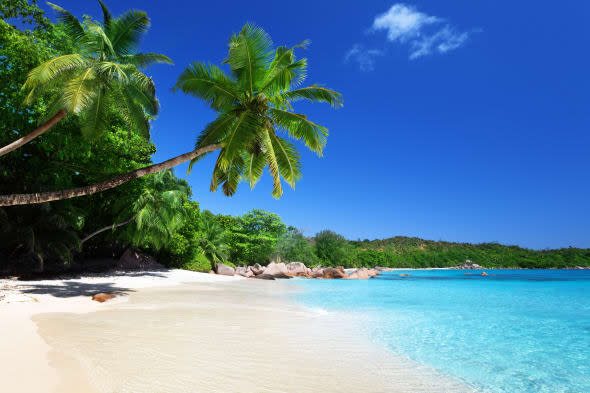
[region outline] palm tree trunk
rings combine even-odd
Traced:
[[[89,195],[104,191],[116,187],[134,179],[158,172],[162,170],[168,169],[193,159],[199,156],[221,148],[222,144],[212,144],[175,157],[161,163],[138,169],[128,173],[116,176],[107,180],[92,185],[71,189],[38,193],[26,194],[20,194],[0,195],[0,206],[8,206],[32,204],[41,203],[72,198],[80,196]]]
[[[67,115],[67,110],[61,109],[59,112],[46,122],[28,134],[21,138],[1,148],[0,149],[0,157],[19,148],[32,140],[48,131],[60,121]]]
[[[96,235],[108,230],[112,228],[113,229],[118,228],[127,224],[133,221],[137,217],[133,216],[131,218],[123,222],[117,224],[113,226],[111,225],[107,226],[96,231],[92,233],[83,239],[81,241],[82,244],[88,240]]]

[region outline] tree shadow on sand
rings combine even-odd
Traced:
[[[114,286],[114,283],[87,283],[72,281],[65,281],[62,285],[42,284],[29,283],[23,288],[18,288],[18,291],[28,294],[48,294],[60,298],[64,298],[82,296],[92,296],[98,293],[110,293],[119,295],[123,295],[135,291],[131,289],[122,287]]]

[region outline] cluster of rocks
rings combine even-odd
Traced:
[[[451,267],[450,269],[472,270],[484,269],[483,267],[475,263],[470,260],[466,260],[464,264],[457,265],[456,267]]]
[[[215,273],[229,276],[238,275],[249,278],[273,280],[278,279],[288,279],[293,277],[297,277],[321,279],[368,279],[376,276],[380,274],[378,270],[365,268],[355,269],[348,272],[342,267],[312,268],[306,267],[302,262],[280,263],[272,262],[265,266],[258,264],[250,266],[233,268],[227,265],[221,263],[217,264],[217,270]]]

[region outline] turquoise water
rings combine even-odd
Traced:
[[[443,373],[457,377],[485,392],[581,392],[590,392],[590,270],[488,270],[489,276],[480,276],[481,271],[447,270],[427,271],[398,271],[384,274],[378,278],[365,281],[333,280],[297,280],[297,284],[305,288],[298,298],[304,305],[338,312],[342,311],[358,313],[364,329],[360,334],[368,334],[375,341],[417,362],[431,366]],[[411,277],[399,277],[407,273]]]

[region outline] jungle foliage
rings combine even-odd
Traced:
[[[88,269],[87,261],[117,257],[129,246],[140,248],[168,266],[207,272],[220,262],[232,265],[266,264],[272,260],[300,261],[309,265],[336,266],[439,267],[454,266],[468,259],[487,267],[547,267],[590,266],[590,250],[570,249],[536,251],[493,243],[472,245],[401,237],[379,240],[350,241],[329,229],[309,238],[297,229],[286,225],[277,214],[255,209],[241,216],[215,215],[192,201],[189,185],[168,170],[132,180],[101,193],[62,201],[0,208],[0,272]],[[63,101],[69,85],[87,72],[95,76],[79,109],[70,105],[73,114],[56,124],[53,129],[0,159],[0,194],[37,193],[85,186],[150,165],[156,148],[149,138],[149,122],[157,113],[157,102],[151,79],[139,71],[150,62],[168,62],[166,56],[136,53],[136,40],[117,41],[117,32],[129,17],[147,28],[147,15],[134,11],[114,19],[103,6],[103,22],[73,20],[66,11],[58,9],[63,23],[51,24],[35,1],[9,0],[0,3],[0,147],[24,135],[54,112],[53,103]],[[311,150],[321,155],[328,130],[293,111],[293,102],[300,100],[324,102],[336,107],[342,105],[340,94],[317,85],[302,87],[308,61],[296,58],[295,51],[305,46],[305,42],[293,47],[273,46],[266,32],[248,24],[231,38],[227,61],[228,72],[206,63],[192,63],[181,76],[176,88],[206,101],[219,115],[198,138],[197,147],[210,143],[222,143],[210,188],[232,195],[241,179],[254,185],[267,167],[273,179],[273,196],[282,194],[281,179],[292,185],[300,176],[299,155],[288,138],[301,141]],[[63,74],[65,85],[53,84],[41,78],[30,105],[22,106],[30,90],[22,89],[34,69],[60,56],[82,49],[87,54],[63,66],[72,70]],[[90,119],[88,110],[100,103],[100,117]],[[128,104],[123,111],[117,103],[127,95]],[[255,59],[252,68],[244,65],[246,58]]]

